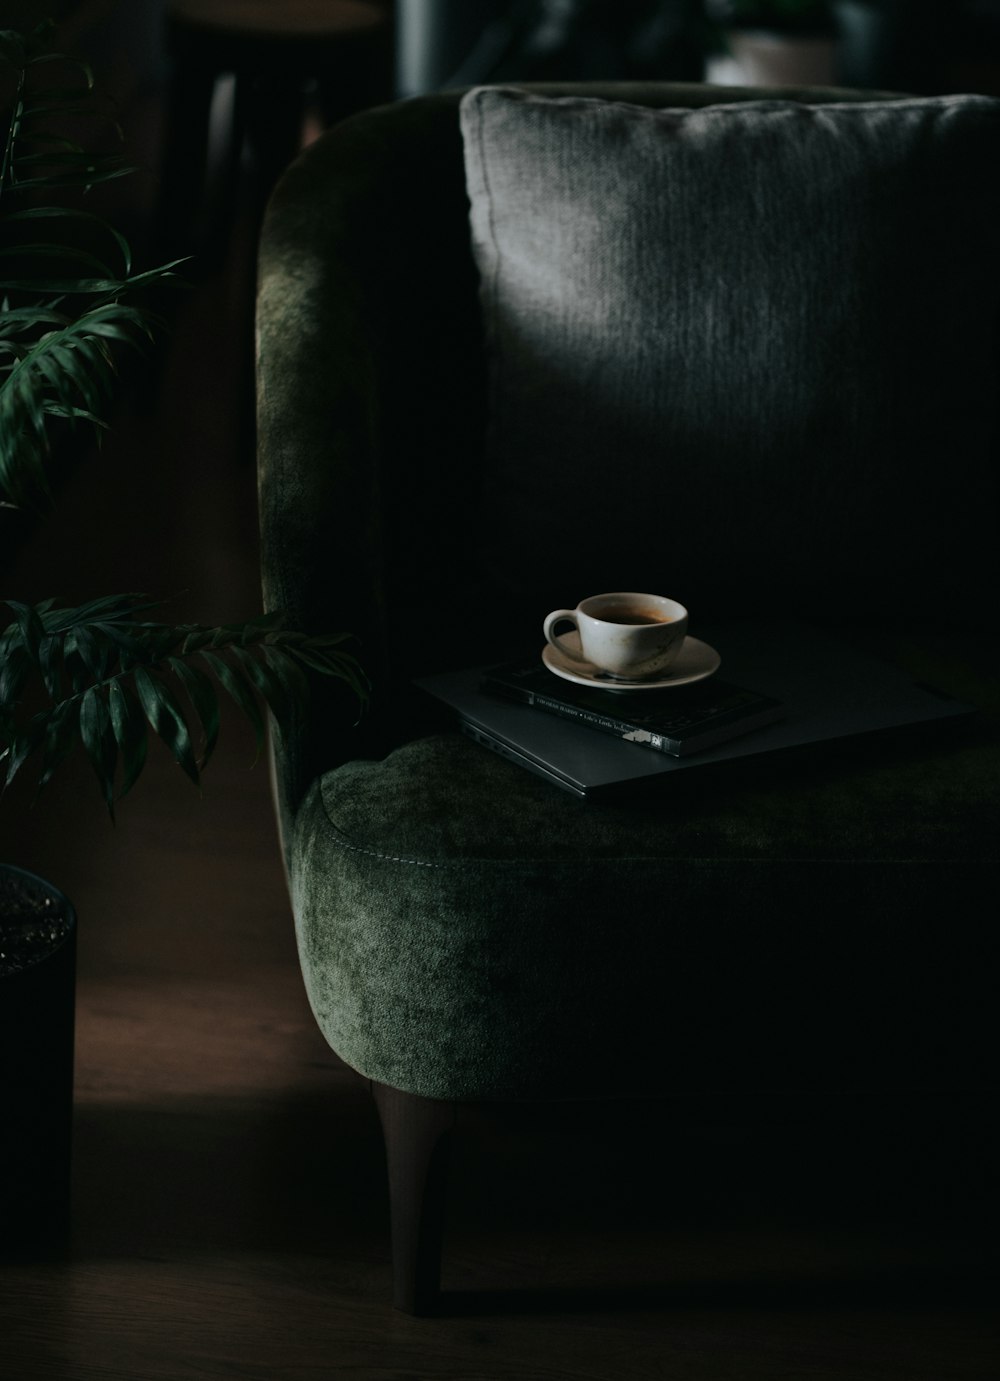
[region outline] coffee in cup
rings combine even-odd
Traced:
[[[609,676],[624,680],[649,680],[662,675],[679,654],[687,633],[688,612],[681,604],[663,596],[630,592],[614,592],[590,597],[582,601],[574,610],[562,609],[551,612],[544,621],[544,634],[549,644],[570,661],[589,664]],[[556,627],[563,623],[574,625],[580,638],[578,647],[556,632]]]

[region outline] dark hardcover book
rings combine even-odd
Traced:
[[[786,713],[776,721],[684,757],[656,751],[637,751],[615,734],[592,731],[581,721],[539,711],[527,700],[482,691],[485,672],[497,673],[495,664],[480,665],[421,678],[416,685],[454,713],[462,730],[493,751],[580,798],[597,800],[670,788],[676,774],[829,746],[848,740],[875,742],[883,736],[918,730],[923,739],[936,737],[946,723],[961,724],[974,708],[916,684],[904,670],[847,642],[804,624],[785,621],[717,624],[705,633],[737,687],[752,687],[785,707]],[[715,679],[669,691],[674,712],[682,713],[680,696],[686,691],[716,692],[724,682]],[[650,713],[657,691],[618,692],[614,702],[637,703],[645,696],[652,698],[641,714]],[[561,679],[546,671],[554,686]],[[528,667],[526,656],[517,665]]]
[[[481,689],[489,694],[526,704],[653,750],[679,757],[696,753],[782,718],[783,704],[771,696],[712,677],[688,686],[628,692],[581,685],[555,676],[541,662],[506,664],[488,669],[482,677]]]

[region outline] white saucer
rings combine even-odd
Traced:
[[[689,635],[685,639],[678,655],[662,678],[654,680],[632,681],[620,680],[600,671],[588,662],[572,660],[552,645],[546,644],[542,652],[542,660],[549,671],[562,678],[579,684],[617,691],[636,691],[660,689],[694,683],[713,674],[721,664],[720,654],[709,645]],[[572,646],[579,647],[579,636],[575,631],[560,635]]]

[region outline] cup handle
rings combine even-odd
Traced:
[[[561,609],[549,613],[544,620],[543,628],[546,641],[563,655],[569,659],[582,662],[586,660],[580,651],[572,649],[564,643],[558,635],[553,631],[556,624],[564,621],[569,622],[578,630],[578,624],[576,610]]]

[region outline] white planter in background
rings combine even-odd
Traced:
[[[727,85],[776,86],[829,86],[835,84],[837,64],[837,44],[832,37],[791,37],[768,30],[730,30],[726,35],[729,54],[708,60],[706,76],[707,81]]]

